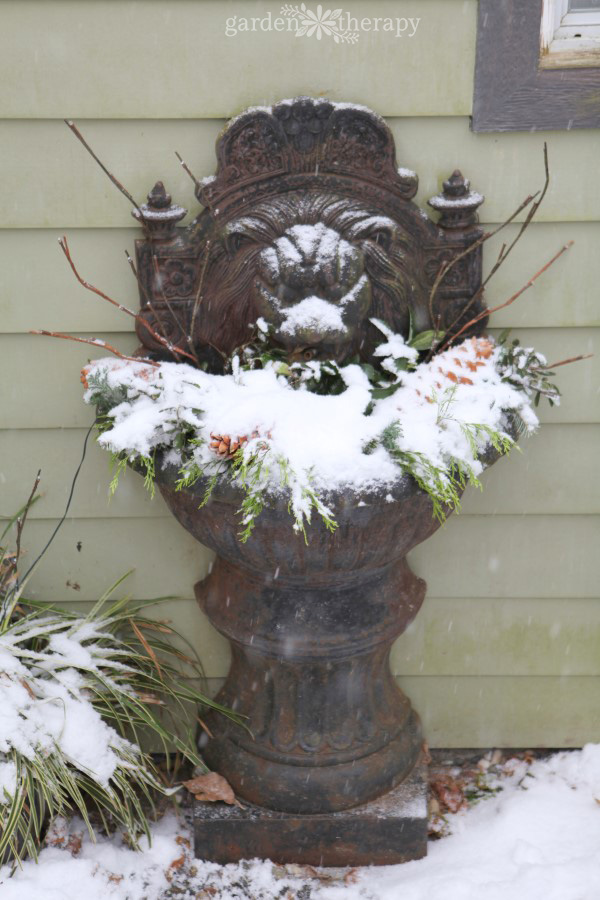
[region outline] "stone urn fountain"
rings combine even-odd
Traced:
[[[215,627],[232,642],[232,666],[218,699],[246,717],[246,729],[215,713],[205,719],[212,735],[201,749],[208,766],[228,779],[242,806],[196,804],[196,855],[222,863],[256,856],[317,865],[389,864],[417,858],[426,853],[427,815],[421,724],[389,670],[390,647],[419,611],[427,586],[410,571],[405,555],[437,529],[430,499],[410,477],[400,478],[391,492],[331,495],[327,500],[340,526],[332,533],[314,519],[306,541],[291,530],[286,501],[282,498],[263,511],[248,542],[240,543],[240,493],[229,482],[217,485],[208,504],[200,509],[205,484],[175,490],[176,468],[157,465],[159,488],[174,516],[200,542],[217,552],[211,574],[195,586],[198,603]],[[418,176],[397,166],[393,136],[382,118],[366,108],[300,97],[268,108],[252,108],[231,121],[217,140],[217,175],[197,184],[197,196],[204,209],[188,227],[176,227],[186,211],[174,204],[159,181],[140,210],[134,211],[147,235],[136,243],[142,313],[137,329],[145,353],[164,359],[164,347],[154,339],[146,321],[180,347],[190,346],[216,372],[223,356],[248,340],[250,325],[260,317],[273,326],[275,340],[294,358],[348,360],[357,354],[368,361],[379,339],[369,317],[376,316],[402,334],[460,325],[482,311],[480,245],[452,266],[432,296],[432,288],[444,263],[462,253],[481,237],[476,210],[483,200],[457,171],[444,184],[443,193],[429,202],[441,215],[436,225],[413,202]],[[290,310],[309,302],[323,314],[289,329]]]

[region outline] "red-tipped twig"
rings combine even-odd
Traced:
[[[140,362],[155,367],[160,367],[160,363],[156,361],[146,358],[137,358],[128,356],[123,354],[111,345],[104,341],[92,338],[83,338],[63,333],[44,330],[31,330],[29,334],[46,336],[79,342],[91,345],[108,351],[124,361]]]
[[[127,249],[124,250],[128,263],[148,306],[153,314],[163,333],[161,336],[141,314],[135,314],[137,321],[150,332],[151,335],[176,356],[186,357],[197,364],[198,359],[194,352],[194,348],[189,336],[184,330],[186,340],[192,352],[190,353],[175,345],[165,336],[166,332],[165,325],[158,311],[154,306],[149,293],[140,277],[134,262]],[[180,324],[169,304],[167,303],[170,312],[176,322]]]
[[[16,574],[21,552],[21,538],[22,534],[29,510],[34,501],[35,495],[41,479],[41,470],[38,470],[31,492],[22,512],[17,519],[16,524],[16,538],[15,553],[13,565]]]
[[[441,282],[447,273],[458,261],[497,234],[515,219],[519,213],[535,200],[514,239],[507,245],[503,243],[496,260],[490,271],[478,289],[464,308],[448,327],[444,339],[439,347],[440,351],[450,344],[458,336],[451,332],[460,319],[476,302],[482,295],[486,286],[495,273],[506,260],[529,226],[541,205],[549,188],[550,178],[547,144],[545,142],[543,152],[545,180],[541,191],[527,197],[513,213],[510,217],[494,230],[485,234],[462,252],[442,266],[432,288],[429,303],[431,312],[433,305],[433,300]],[[482,314],[477,321],[486,317]]]
[[[583,354],[585,355],[580,355],[549,364],[542,367],[535,367],[532,371],[545,371],[554,369],[561,366],[573,363],[579,361],[591,358],[595,355],[593,354]]]
[[[188,175],[194,183],[197,190],[200,190],[203,184],[197,179],[179,153],[175,150],[175,154],[179,161],[183,169]]]
[[[156,255],[151,251],[151,257],[157,284],[160,290],[162,300],[169,311],[173,321],[177,324],[182,332],[189,347],[193,352],[194,348],[191,332],[186,327],[186,323],[180,319],[176,311],[167,297],[162,285],[162,277]],[[198,357],[185,351],[179,351],[184,355],[198,363]]]
[[[160,344],[173,353],[188,357],[196,362],[195,357],[178,347],[175,347],[168,339],[163,336],[149,323],[139,314],[115,300],[101,290],[85,280],[80,274],[77,269],[72,258],[66,237],[64,236],[59,239],[59,244],[78,282],[85,288],[111,304],[121,311],[141,323]]]
[[[194,302],[189,333],[193,337],[197,314],[199,309],[202,298],[201,294],[203,286],[205,274],[209,258],[210,250],[210,239],[207,239],[204,247],[204,258]]]
[[[522,202],[507,219],[493,230],[485,233],[465,249],[441,265],[431,289],[429,300],[429,308],[431,320],[433,322],[433,302],[442,281],[449,271],[461,260],[473,252],[506,227],[535,199],[537,193],[526,197]],[[469,307],[481,294],[485,286],[501,263],[502,250],[507,246],[503,245],[500,255],[496,263],[476,293],[469,302]],[[450,325],[449,330],[456,324],[456,320]]]
[[[64,120],[65,123],[82,144],[95,161],[121,193],[125,196],[138,212],[143,223],[144,219],[142,210],[134,198],[119,180],[111,173],[94,152],[72,120]]]
[[[528,282],[504,302],[488,310],[486,309],[463,325],[452,337],[452,341],[456,339],[469,328],[476,324],[482,319],[510,305],[528,289],[533,286],[537,279],[566,251],[573,245],[574,241],[569,241],[537,272],[530,278]]]

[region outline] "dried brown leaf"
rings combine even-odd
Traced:
[[[446,810],[452,813],[455,813],[467,807],[467,803],[464,796],[463,787],[456,779],[449,775],[440,774],[434,776],[430,782],[430,787],[438,800],[442,811]]]
[[[212,773],[197,776],[183,783],[183,786],[194,795],[197,800],[204,802],[217,802],[221,801],[231,805],[235,805],[236,801],[234,793],[231,787],[225,778],[217,773],[213,772]]]

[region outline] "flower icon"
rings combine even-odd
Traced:
[[[324,13],[322,6],[318,4],[316,13],[309,9],[303,2],[300,6],[300,25],[295,36],[300,37],[305,35],[309,37],[315,34],[317,40],[321,40],[322,35],[333,36],[335,41],[338,36],[339,24],[336,20],[341,16],[342,10],[341,8],[332,11],[327,9]]]
[[[321,3],[317,7],[316,12],[306,7],[305,2],[299,5],[286,5],[281,8],[281,14],[294,19],[299,23],[296,32],[296,37],[315,36],[320,41],[323,35],[332,37],[336,43],[355,43],[358,38],[358,33],[350,32],[343,28],[341,18],[343,12],[342,8],[323,10]]]

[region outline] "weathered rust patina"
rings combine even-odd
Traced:
[[[212,736],[202,750],[209,767],[224,775],[253,813],[240,820],[231,812],[211,831],[212,816],[201,816],[196,838],[198,855],[224,862],[256,854],[286,861],[294,860],[294,840],[301,860],[343,864],[366,861],[361,847],[380,843],[376,861],[392,863],[424,854],[426,813],[390,820],[371,813],[338,817],[394,790],[415,772],[423,742],[419,719],[388,669],[390,647],[419,611],[426,585],[410,571],[405,555],[438,528],[429,497],[408,477],[400,478],[390,494],[332,494],[327,500],[340,527],[333,533],[314,520],[307,541],[292,532],[284,497],[263,511],[247,544],[239,543],[241,494],[227,481],[217,485],[208,504],[199,509],[205,488],[202,482],[179,492],[175,489],[176,469],[157,465],[157,483],[171,511],[192,536],[218,553],[211,575],[195,586],[199,604],[216,628],[231,641],[233,661],[219,700],[247,717],[247,730],[213,714],[207,722]],[[251,326],[260,315],[275,327],[275,340],[290,353],[343,361],[358,353],[368,361],[379,338],[369,318],[376,315],[400,333],[460,325],[484,309],[480,295],[481,247],[465,255],[446,274],[432,300],[431,292],[442,265],[478,241],[477,208],[483,200],[457,171],[447,180],[441,195],[431,201],[441,216],[436,225],[412,201],[418,187],[415,173],[397,168],[393,136],[380,116],[361,107],[303,98],[249,111],[232,120],[217,141],[218,173],[198,187],[197,196],[205,208],[188,228],[176,227],[186,211],[175,205],[159,182],[137,215],[147,233],[136,245],[143,319],[137,327],[145,352],[164,359],[166,349],[153,338],[144,321],[219,372],[223,357],[248,340]],[[340,310],[343,323],[338,329],[314,324],[291,334],[283,328],[281,312],[313,296]]]

